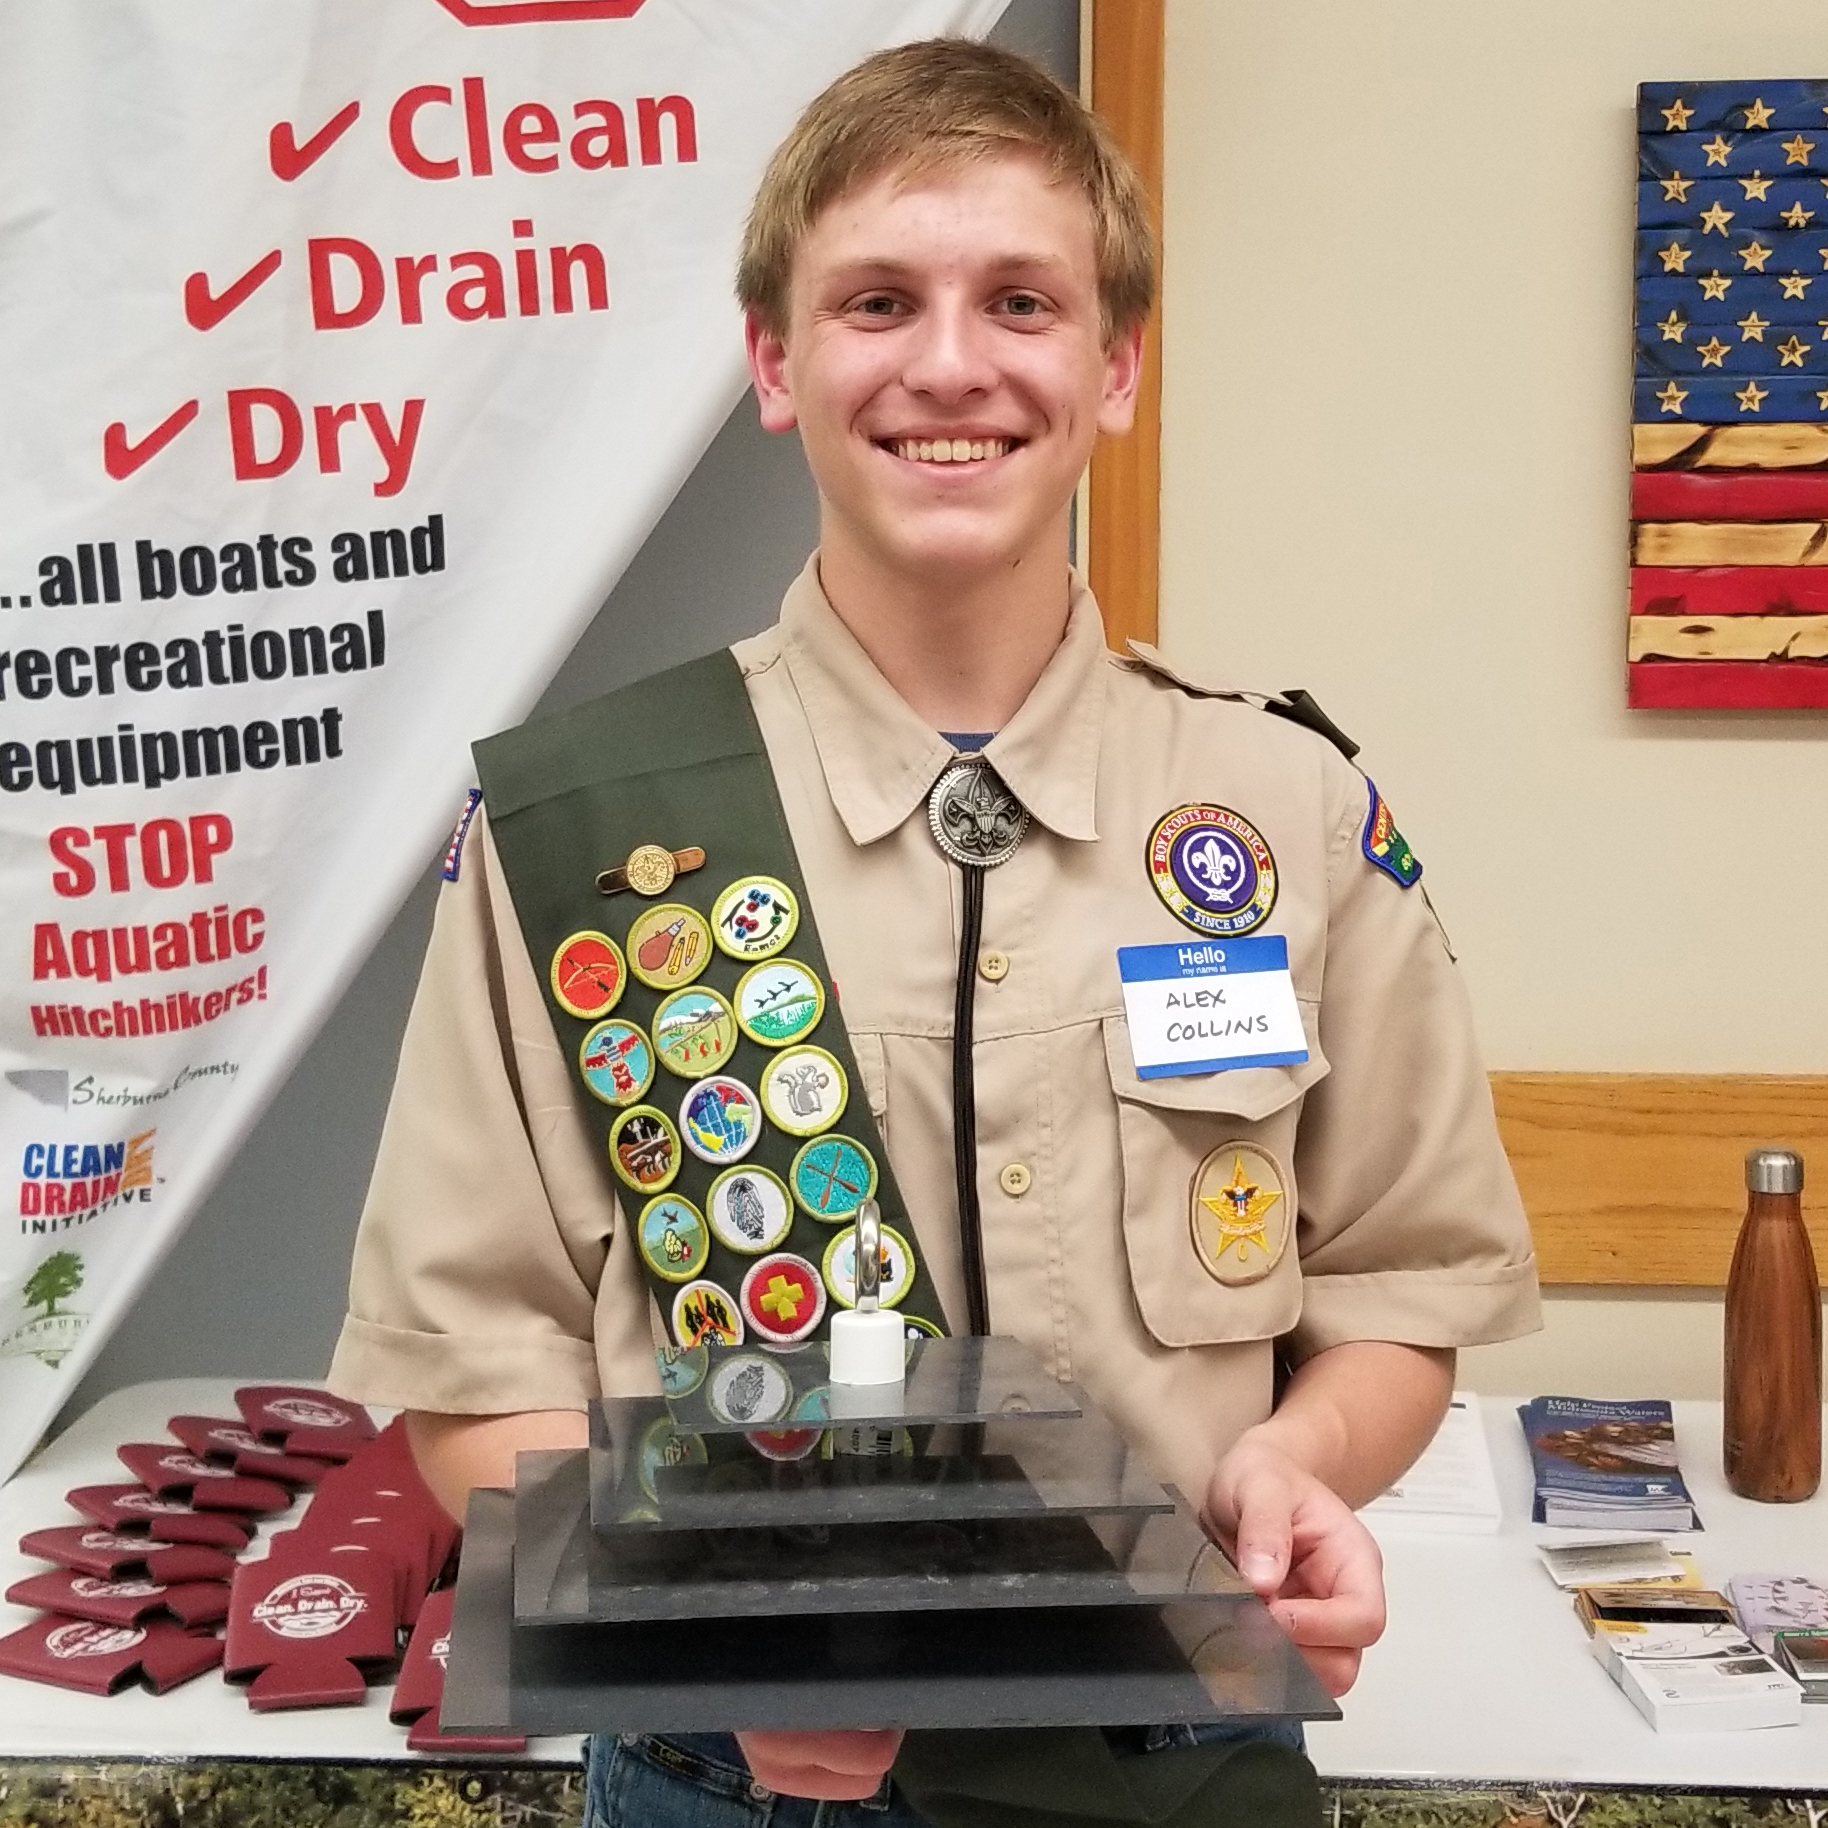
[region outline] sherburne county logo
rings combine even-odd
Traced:
[[[65,1250],[52,1253],[37,1265],[19,1291],[27,1307],[42,1311],[0,1335],[0,1358],[33,1356],[52,1368],[60,1364],[77,1342],[88,1323],[88,1314],[60,1306],[81,1289],[84,1279],[83,1261],[78,1253]]]

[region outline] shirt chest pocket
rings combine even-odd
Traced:
[[[1268,1339],[1289,1331],[1301,1315],[1301,1275],[1295,1236],[1299,1197],[1293,1174],[1294,1139],[1301,1095],[1329,1071],[1315,1039],[1313,1007],[1302,1005],[1310,1058],[1298,1066],[1244,1068],[1195,1076],[1143,1079],[1135,1072],[1125,1022],[1115,1015],[1104,1021],[1105,1052],[1118,1113],[1123,1182],[1122,1219],[1126,1254],[1138,1312],[1151,1337],[1168,1348]]]

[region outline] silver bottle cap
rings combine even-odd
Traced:
[[[1747,1189],[1753,1193],[1772,1194],[1797,1194],[1802,1191],[1804,1179],[1804,1164],[1800,1154],[1787,1149],[1761,1148],[1748,1152],[1745,1165]]]

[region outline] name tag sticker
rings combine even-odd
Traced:
[[[1146,1079],[1203,1074],[1246,1067],[1300,1064],[1309,1059],[1283,935],[1121,947],[1117,952],[1133,1059],[1139,1076]]]

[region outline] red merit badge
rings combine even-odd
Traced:
[[[241,1477],[228,1468],[212,1464],[180,1447],[169,1444],[124,1444],[116,1450],[121,1461],[154,1495],[182,1498],[200,1510],[221,1510],[250,1514],[270,1514],[286,1510],[293,1500],[290,1489],[274,1481]]]
[[[332,1462],[305,1455],[288,1455],[283,1448],[260,1440],[238,1420],[180,1415],[168,1420],[168,1429],[191,1453],[214,1462],[226,1463],[232,1471],[245,1476],[279,1480],[295,1486],[314,1485],[329,1471]]]
[[[137,1678],[158,1695],[216,1666],[222,1658],[222,1641],[210,1635],[194,1635],[166,1620],[143,1627],[119,1627],[53,1616],[42,1618],[0,1640],[0,1672],[96,1695],[114,1695]]]
[[[108,1579],[145,1578],[169,1584],[203,1580],[228,1580],[234,1572],[235,1560],[220,1549],[199,1545],[158,1545],[143,1536],[131,1536],[88,1525],[52,1527],[27,1534],[18,1544],[22,1553],[67,1569]]]
[[[189,1582],[170,1586],[147,1579],[109,1579],[63,1569],[15,1582],[5,1593],[7,1602],[104,1624],[133,1626],[167,1613],[186,1628],[212,1624],[227,1616],[229,1587],[222,1581]]]
[[[406,1652],[390,1706],[390,1717],[396,1725],[411,1726],[408,1749],[419,1751],[491,1752],[526,1750],[526,1738],[444,1733],[438,1723],[449,1651],[455,1588],[444,1588],[427,1596]]]
[[[199,1513],[180,1500],[159,1497],[140,1483],[79,1487],[65,1494],[65,1503],[104,1529],[143,1535],[152,1542],[212,1545],[235,1555],[245,1548],[252,1535],[252,1526],[231,1513]]]
[[[584,1020],[593,1020],[608,1013],[620,999],[627,980],[627,966],[621,950],[614,940],[599,932],[585,931],[571,935],[556,950],[550,969],[550,982],[554,998],[565,1011]]]
[[[393,1569],[386,1556],[371,1547],[300,1542],[301,1531],[275,1536],[268,1559],[238,1568],[231,1599],[223,1667],[230,1681],[251,1681],[247,1700],[255,1711],[362,1703],[366,1693],[367,1672],[385,1670],[397,1654]]]
[[[819,1272],[811,1263],[791,1253],[781,1252],[761,1258],[750,1268],[742,1284],[741,1301],[745,1324],[760,1341],[772,1344],[794,1344],[808,1337],[818,1326],[826,1311],[826,1292]]]
[[[346,1460],[377,1435],[372,1419],[361,1405],[335,1398],[320,1389],[292,1386],[250,1386],[236,1390],[235,1399],[247,1428],[261,1439],[279,1444],[287,1453],[337,1461]]]

